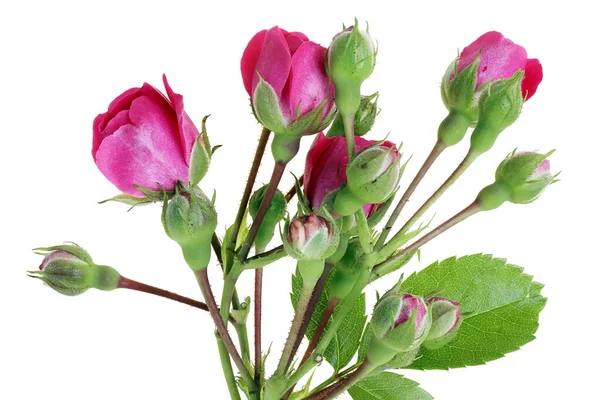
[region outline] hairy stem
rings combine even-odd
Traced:
[[[241,400],[241,399],[233,369],[229,355],[226,347],[221,337],[217,334],[217,339],[218,349],[223,371],[230,396],[232,400]]]
[[[310,357],[315,349],[335,309],[341,300],[333,296],[332,298],[330,298],[317,327],[301,360],[300,365],[304,364]]]
[[[463,160],[450,176],[447,179],[438,189],[434,194],[432,194],[429,198],[417,211],[404,225],[400,230],[390,241],[391,242],[407,233],[410,229],[429,209],[458,179],[478,157],[480,154],[469,150],[469,151]]]
[[[428,156],[399,201],[389,218],[375,246],[376,250],[380,249],[383,245],[393,226],[407,202],[408,202],[411,196],[426,174],[439,156],[447,147],[444,143],[438,140]]]
[[[255,381],[260,385],[262,370],[262,297],[263,275],[263,269],[258,267],[255,271],[254,302],[254,355]],[[256,254],[264,253],[264,249],[256,247]]]
[[[272,200],[285,170],[287,162],[277,161],[274,167],[273,172],[266,191],[256,216],[254,219],[248,234],[238,253],[238,258],[241,263],[244,263],[249,253],[265,215]]]
[[[333,399],[341,394],[363,378],[372,370],[372,366],[368,362],[364,361],[357,369],[339,381],[328,387],[307,397],[306,400],[320,400]]]
[[[415,251],[425,244],[460,222],[481,211],[481,206],[478,201],[474,201],[458,213],[437,227],[409,246],[401,250],[395,255],[387,260],[379,264],[373,268],[373,272],[378,278],[390,272],[387,270],[389,266],[393,264],[407,254]]]
[[[207,268],[203,268],[194,272],[210,312],[221,340],[227,351],[236,365],[242,377],[248,386],[250,393],[257,393],[257,389],[254,381],[236,348],[228,332],[224,321],[221,317],[211,288],[207,272]]]

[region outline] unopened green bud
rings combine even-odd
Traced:
[[[358,110],[360,103],[360,89],[362,84],[372,73],[375,65],[376,53],[374,45],[369,33],[358,29],[358,21],[355,20],[355,25],[338,34],[333,38],[326,55],[326,69],[336,88],[336,105],[342,115],[353,115]]]
[[[375,122],[375,120],[380,111],[377,106],[379,93],[375,93],[369,96],[361,96],[360,104],[354,119],[354,134],[357,136],[363,136],[371,130]],[[343,136],[345,133],[343,119],[342,115],[338,113],[332,123],[327,133],[327,137],[338,136]]]
[[[479,100],[479,119],[471,137],[471,150],[479,154],[481,154],[491,149],[499,134],[505,129],[516,121],[521,112],[524,101],[521,88],[524,75],[523,70],[518,70],[510,79],[502,79],[492,83],[489,88],[483,91]]]
[[[165,201],[163,206],[162,221],[166,234],[181,246],[186,261],[191,268],[195,270],[206,268],[210,259],[210,243],[217,224],[217,216],[212,204],[200,190],[179,190],[171,200]]]
[[[427,348],[434,349],[440,348],[452,341],[457,335],[462,321],[460,317],[460,304],[444,297],[434,297],[427,300],[427,303],[431,314],[432,322],[431,328],[423,344]]]
[[[287,203],[285,197],[281,191],[277,189],[269,205],[266,213],[257,234],[255,241],[255,245],[259,248],[265,248],[274,236],[274,232],[277,225],[284,217],[285,215]],[[262,187],[254,192],[249,201],[248,209],[251,216],[255,219],[268,187],[268,183]]]
[[[513,153],[502,162],[497,169],[496,174],[496,181],[503,183],[511,189],[510,201],[517,204],[522,204],[529,203],[538,198],[545,189],[547,187],[554,182],[555,175],[551,174],[548,157],[552,152],[542,154],[531,152],[521,152],[517,153]]]
[[[359,152],[350,162],[347,167],[347,185],[336,196],[334,207],[335,211],[342,216],[354,214],[365,204],[376,204],[384,202],[393,195],[397,188],[400,180],[402,169],[400,165],[401,156],[395,145],[387,141],[381,144],[372,145]]]
[[[74,296],[81,294],[91,288],[107,291],[113,290],[117,288],[121,277],[117,271],[110,267],[94,264],[89,254],[79,246],[72,244],[36,249],[36,252],[45,256],[40,266],[38,271],[29,271],[29,276],[39,279],[58,292],[65,295]]]

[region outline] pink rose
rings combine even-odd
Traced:
[[[172,90],[164,74],[163,79],[168,99],[157,89],[146,83],[140,88],[134,88],[127,90],[110,103],[107,112],[97,116],[93,124],[93,141],[92,154],[96,164],[105,177],[124,193],[138,197],[143,197],[143,193],[136,189],[134,184],[152,190],[174,190],[177,181],[188,182],[191,150],[200,133],[183,109],[183,97]]]
[[[499,32],[492,31],[486,33],[481,36],[471,44],[464,48],[460,55],[458,65],[458,73],[462,72],[467,66],[474,62],[480,53],[480,59],[478,67],[476,84],[478,88],[486,82],[510,78],[518,70],[524,71],[524,78],[521,86],[523,97],[526,101],[534,95],[540,82],[542,81],[543,73],[542,67],[538,59],[531,59],[527,58],[527,53],[525,49],[506,38]]]
[[[248,43],[241,60],[241,72],[245,88],[251,98],[254,111],[256,116],[263,126],[277,133],[291,133],[299,135],[313,134],[323,129],[322,125],[327,123],[334,111],[335,87],[325,72],[325,48],[309,40],[302,32],[288,32],[277,27],[258,32]],[[290,127],[292,123],[312,112],[323,103],[322,116],[314,123],[306,124],[302,126]],[[261,81],[267,85],[260,86]]]
[[[329,193],[338,189],[347,182],[346,171],[346,167],[348,163],[348,154],[345,136],[326,137],[323,133],[319,133],[316,137],[307,155],[304,173],[304,191],[311,206],[316,210],[320,209],[324,199]],[[354,138],[357,153],[358,152],[378,141],[373,140],[369,140],[356,136]],[[368,204],[364,206],[365,215],[370,216],[376,211],[380,204]],[[390,148],[395,146],[392,142],[386,141],[381,146]]]

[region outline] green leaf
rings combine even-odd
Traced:
[[[430,400],[434,398],[431,395],[421,388],[417,382],[408,379],[400,375],[389,372],[384,372],[360,381],[351,387],[348,391],[351,396],[354,400]]]
[[[445,369],[479,365],[502,357],[506,354],[517,350],[523,345],[533,340],[538,326],[538,318],[547,300],[541,295],[542,284],[532,281],[532,277],[522,272],[523,268],[513,265],[507,264],[505,260],[494,258],[490,255],[476,254],[457,259],[453,257],[433,264],[418,273],[412,275],[402,283],[401,290],[418,295],[426,296],[433,294],[449,298],[460,303],[461,313],[464,319],[456,338],[444,347],[434,350],[422,348],[416,361],[407,368],[414,369]]]
[[[370,324],[368,323],[367,323],[364,330],[358,352],[357,361],[361,361],[364,360],[368,351],[370,343],[372,336],[372,332],[370,328]]]
[[[365,313],[366,311],[365,296],[363,293],[356,301],[351,309],[342,322],[324,354],[325,359],[332,365],[336,372],[347,366],[358,349],[366,319]],[[306,336],[311,339],[325,309],[327,305],[328,294],[330,289],[331,279],[334,273],[335,267],[330,274],[307,329]],[[291,297],[292,303],[295,309],[298,299],[300,290],[302,286],[302,279],[297,270],[296,274],[292,276],[292,290]],[[333,315],[334,317],[340,308],[339,304]],[[329,323],[325,330],[328,331]]]

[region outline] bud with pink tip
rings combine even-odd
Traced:
[[[430,349],[436,349],[445,345],[455,338],[457,334],[462,321],[460,317],[460,307],[459,303],[443,297],[431,297],[427,302],[432,320],[432,324],[429,333],[422,345]]]
[[[431,316],[426,303],[422,297],[406,293],[388,293],[382,297],[375,307],[370,325],[373,334],[373,338],[366,358],[375,365],[382,365],[390,361],[398,354],[412,351],[420,346],[428,335],[431,325]]]
[[[302,216],[294,218],[291,222],[286,223],[285,233],[283,239],[284,246],[288,254],[297,259],[302,260],[324,260],[333,254],[337,248],[339,243],[339,234],[337,226],[333,220],[327,216],[315,214],[314,212],[307,216]]]

